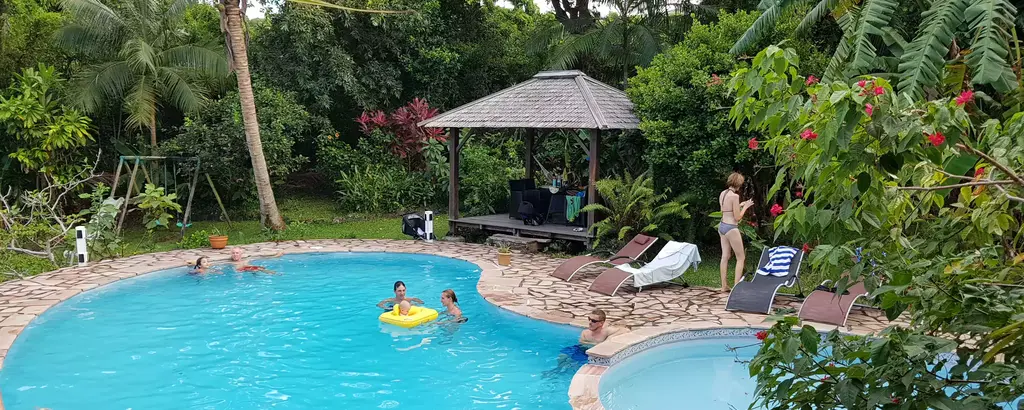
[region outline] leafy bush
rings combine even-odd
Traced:
[[[590,229],[595,232],[595,246],[608,241],[604,246],[618,247],[628,241],[632,236],[640,233],[655,234],[664,233],[658,230],[661,224],[674,218],[689,218],[689,214],[685,209],[686,205],[675,201],[666,201],[667,194],[656,194],[651,177],[643,174],[634,179],[628,174],[623,178],[604,179],[597,182],[597,189],[604,204],[591,204],[582,208],[580,212],[599,212],[607,217],[595,223]]]
[[[209,238],[210,234],[205,230],[199,230],[188,234],[177,243],[178,248],[183,249],[193,249],[205,247],[209,245]]]
[[[441,128],[426,128],[418,126],[419,122],[434,117],[438,110],[429,106],[425,100],[415,98],[411,103],[399,108],[389,115],[385,115],[384,111],[364,112],[357,120],[363,133],[368,136],[380,131],[393,136],[389,149],[396,156],[411,170],[423,170],[426,165],[422,152],[432,140],[443,142],[447,139]]]
[[[167,228],[170,220],[173,216],[169,213],[170,211],[181,212],[181,206],[174,201],[177,197],[176,193],[165,194],[163,187],[157,187],[153,184],[147,183],[144,190],[132,201],[137,203],[138,208],[143,211],[143,221],[147,229],[152,230],[158,227]]]
[[[364,166],[356,166],[350,171],[342,171],[337,182],[339,195],[342,208],[351,211],[373,213],[392,213],[411,208],[424,206],[423,199],[431,197],[433,190],[424,174],[406,171],[404,168],[375,164]]]
[[[203,111],[186,119],[177,136],[163,144],[164,151],[174,155],[199,157],[203,171],[210,174],[226,205],[256,204],[256,194],[251,163],[245,138],[237,92],[233,92],[207,106]],[[308,160],[304,156],[293,154],[293,146],[299,141],[311,141],[314,136],[334,134],[333,130],[327,129],[322,123],[309,115],[302,106],[296,103],[291,95],[268,87],[258,85],[254,87],[256,104],[260,120],[260,135],[269,173],[274,182],[279,182],[288,174],[297,170]],[[199,203],[210,202],[214,199],[208,190],[198,189],[195,196],[204,198]],[[184,173],[191,176],[191,167],[184,163],[179,169]]]
[[[460,188],[459,192],[462,209],[468,216],[491,214],[501,211],[507,211],[507,199],[509,195],[508,184],[509,179],[519,179],[526,175],[521,163],[514,167],[510,162],[519,160],[502,155],[502,150],[479,144],[475,144],[464,147],[461,153],[460,172]]]
[[[88,238],[87,244],[90,255],[90,259],[97,260],[120,255],[124,247],[121,238],[115,233],[117,217],[124,202],[124,198],[109,198],[107,195],[111,189],[104,184],[98,184],[91,193],[80,194],[79,198],[90,199],[91,206],[81,213],[83,217],[88,216],[87,230]]]

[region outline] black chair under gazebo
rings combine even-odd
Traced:
[[[459,190],[460,132],[461,128],[514,129],[525,129],[525,162],[526,178],[521,181],[510,181],[510,212],[515,217],[517,200],[524,201],[533,196],[541,207],[550,207],[552,196],[559,202],[558,191],[545,200],[543,190],[532,186],[535,174],[534,150],[538,134],[542,137],[548,132],[558,130],[589,130],[589,144],[580,143],[589,159],[588,180],[581,207],[595,202],[597,198],[596,184],[600,169],[601,133],[605,131],[638,129],[639,121],[633,112],[633,105],[623,91],[600,82],[576,70],[539,72],[531,79],[451,110],[418,124],[423,127],[448,128],[450,174],[449,191],[449,226],[453,233],[459,228],[472,228],[524,236],[570,240],[588,243],[593,239],[588,229],[594,222],[594,214],[587,214],[585,223],[574,223],[557,219],[558,215],[552,215],[554,223],[529,225],[507,213],[468,217],[459,217]],[[517,188],[522,188],[521,194],[516,194]]]

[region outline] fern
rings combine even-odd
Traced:
[[[854,74],[859,74],[873,67],[877,56],[877,51],[872,39],[873,35],[880,37],[884,35],[884,29],[888,26],[894,12],[898,6],[898,2],[894,0],[865,0],[851,41],[852,45],[850,60],[849,71]]]
[[[924,87],[936,86],[940,80],[940,74],[945,61],[945,56],[951,45],[957,28],[963,21],[963,14],[967,4],[967,0],[933,0],[930,9],[923,13],[923,19],[916,36],[902,56],[899,68],[900,75],[899,90],[908,93],[916,99],[923,98]]]
[[[668,201],[666,194],[657,194],[654,189],[652,178],[645,173],[634,179],[628,173],[623,179],[615,178],[605,179],[597,182],[596,187],[605,205],[597,204],[586,205],[581,212],[594,212],[607,216],[602,220],[595,223],[591,228],[595,234],[595,246],[603,240],[611,239],[620,243],[628,240],[629,236],[639,233],[651,233],[656,231],[661,223],[672,218],[690,218],[685,205],[675,201]]]
[[[764,7],[764,11],[751,26],[732,47],[729,52],[734,55],[744,52],[752,46],[770,30],[774,28],[784,9],[794,2],[794,0],[762,0],[759,7]]]
[[[972,44],[972,51],[967,55],[966,62],[973,72],[972,84],[982,84],[991,86],[1001,93],[1007,93],[1016,87],[1016,77],[1007,61],[1007,57],[1009,53],[1008,45],[1011,37],[1007,30],[1014,25],[1015,8],[1008,0],[976,0],[966,9],[965,16],[976,39]]]

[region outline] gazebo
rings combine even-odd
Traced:
[[[583,142],[579,144],[589,157],[589,174],[586,197],[587,204],[594,203],[597,197],[595,186],[600,170],[599,158],[602,131],[638,129],[639,121],[633,112],[633,105],[624,92],[594,79],[577,70],[540,72],[526,81],[451,110],[418,124],[423,127],[448,128],[450,174],[449,191],[449,226],[453,233],[459,226],[520,235],[590,242],[591,235],[588,228],[579,232],[570,226],[547,224],[535,226],[525,224],[520,220],[510,219],[508,214],[487,215],[461,218],[459,214],[459,168],[461,144],[459,134],[461,128],[521,128],[525,130],[525,162],[526,178],[533,179],[535,172],[534,150],[539,130],[542,137],[545,131],[589,129],[589,148]],[[587,218],[587,228],[595,222],[592,212]]]

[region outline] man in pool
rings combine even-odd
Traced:
[[[407,301],[412,304],[421,305],[424,303],[421,299],[408,297],[406,295],[406,287],[403,281],[396,281],[393,288],[395,297],[385,299],[378,303],[377,307],[385,310],[389,310],[393,309],[394,305],[398,304],[404,301]]]
[[[231,255],[230,259],[235,266],[235,270],[241,272],[249,271],[250,272],[262,272],[270,274],[274,274],[276,272],[266,269],[264,266],[252,265],[244,258],[243,250],[237,246],[231,249]],[[272,257],[279,257],[283,255],[283,251],[280,251]]]
[[[569,358],[577,362],[584,362],[588,361],[586,350],[593,346],[606,340],[611,336],[619,332],[619,329],[605,326],[606,319],[606,315],[604,311],[600,309],[594,309],[588,316],[589,323],[588,328],[582,331],[577,345],[567,347],[562,349],[559,359],[560,365]]]

